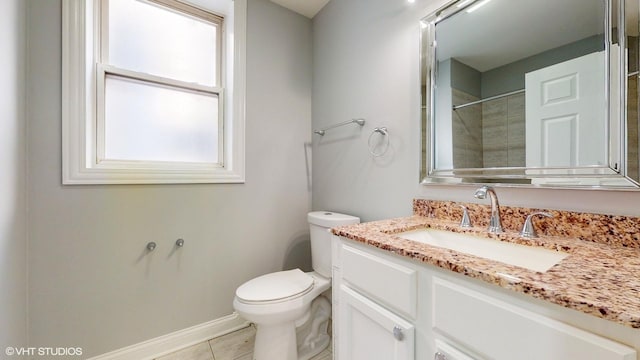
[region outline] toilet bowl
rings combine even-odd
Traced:
[[[236,311],[244,318],[256,324],[257,329],[254,352],[254,360],[268,359],[299,360],[298,356],[296,330],[299,320],[305,318],[313,300],[319,295],[330,288],[331,279],[325,278],[314,272],[305,273],[298,269],[273,273],[256,278],[242,285],[238,290],[233,304]],[[290,288],[290,295],[282,298],[275,298],[259,295],[259,289],[265,290],[265,294],[272,293],[267,289],[271,283],[276,287],[280,284],[294,283],[302,278],[307,278],[310,283],[298,283]],[[318,353],[324,349],[320,348]]]
[[[359,218],[331,212],[319,212],[308,213],[308,220],[310,225],[313,271],[306,273],[297,269],[266,274],[248,281],[238,288],[233,303],[234,309],[243,317],[256,325],[256,336],[253,360],[307,360],[323,350],[328,344],[327,326],[330,309],[324,309],[330,303],[321,294],[331,287],[331,235],[328,230],[336,226],[359,223]],[[297,329],[305,327],[305,339],[297,339]]]

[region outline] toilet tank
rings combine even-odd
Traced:
[[[317,211],[308,213],[308,220],[310,227],[310,232],[312,260],[312,264],[314,271],[327,278],[331,278],[331,237],[333,236],[328,229],[339,226],[360,223],[360,218],[344,214],[326,211]]]

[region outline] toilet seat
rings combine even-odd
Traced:
[[[299,269],[277,272],[264,275],[253,279],[240,286],[236,291],[236,297],[240,302],[248,304],[270,304],[290,300],[306,294],[313,289],[314,279]]]

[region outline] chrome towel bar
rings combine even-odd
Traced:
[[[365,119],[359,118],[357,119],[353,119],[343,122],[329,126],[323,129],[318,130],[314,130],[314,133],[320,135],[320,136],[324,136],[326,131],[327,130],[346,125],[354,123],[358,124],[360,126],[364,126],[365,122]]]

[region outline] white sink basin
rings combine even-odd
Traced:
[[[528,269],[539,272],[545,272],[570,254],[561,252],[538,247],[528,246],[475,236],[447,231],[430,229],[422,229],[397,234],[399,237],[438,247],[444,248]]]

